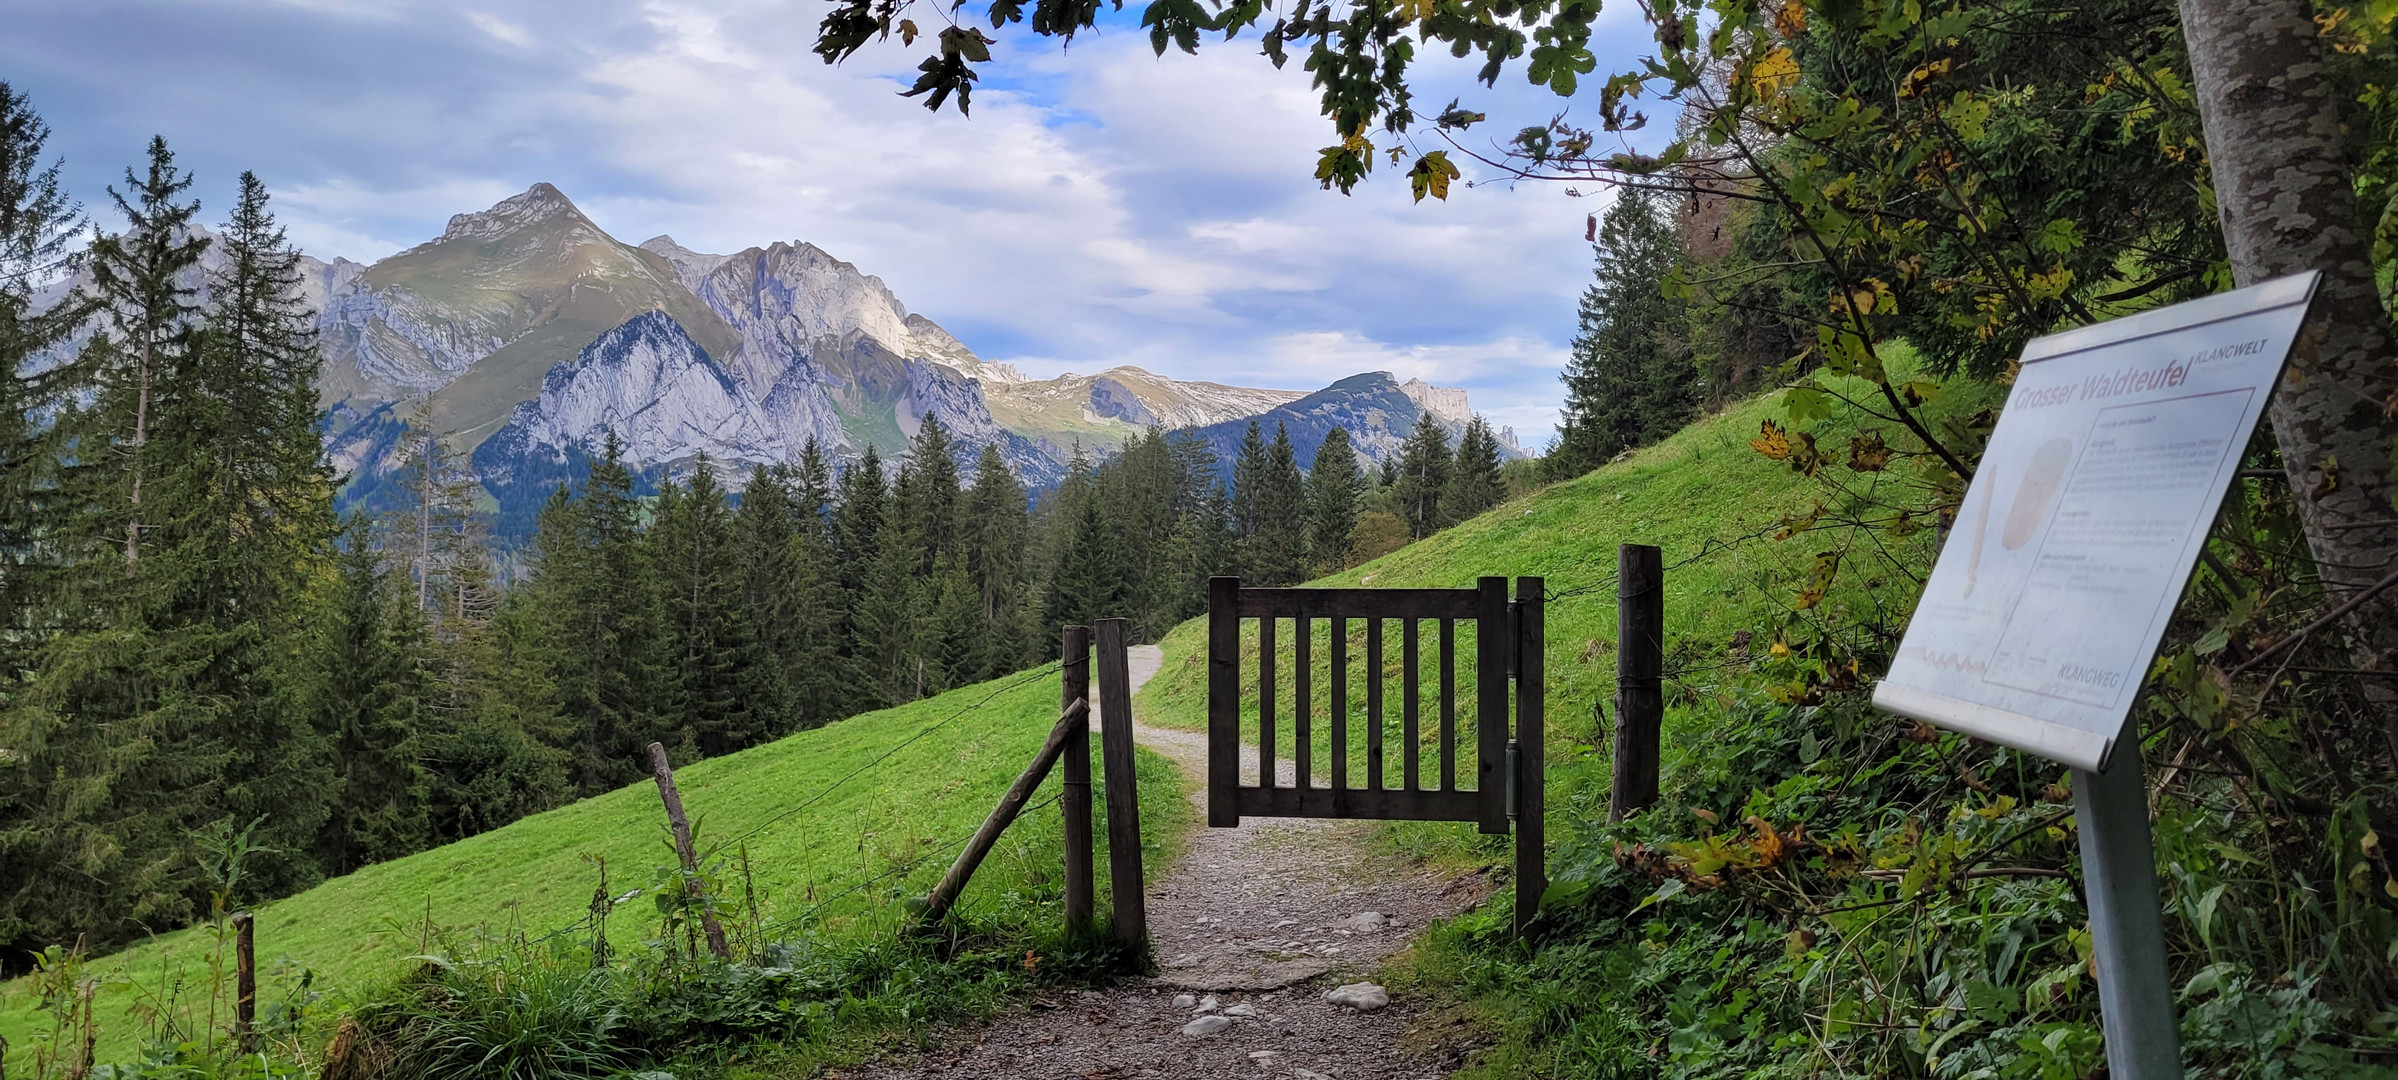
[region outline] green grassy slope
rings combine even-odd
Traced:
[[[744,752],[679,768],[675,776],[687,808],[698,820],[702,847],[743,837],[764,920],[779,938],[814,933],[839,939],[888,932],[901,916],[901,899],[922,894],[1038,748],[1058,714],[1059,677],[1013,677],[850,719]],[[317,990],[340,994],[369,985],[421,948],[427,924],[539,935],[579,924],[600,881],[587,856],[605,859],[612,895],[647,885],[673,858],[655,785],[642,783],[526,819],[486,834],[360,871],[258,909],[257,950],[262,970],[284,962],[314,971]],[[140,1047],[144,1027],[130,1011],[180,979],[188,1005],[205,975],[214,938],[203,928],[167,934],[91,965],[109,980],[98,1004],[104,1061],[127,1058]],[[978,872],[960,907],[1019,902],[1058,903],[1061,831],[1056,809],[1046,808],[1021,817]],[[1189,820],[1180,775],[1169,762],[1143,751],[1139,768],[1148,866],[1163,867],[1162,849]],[[0,989],[0,1036],[21,1049],[46,1023],[24,979]],[[647,896],[616,908],[608,926],[613,947],[637,950],[657,929]],[[861,767],[866,769],[805,809],[777,818]],[[1054,772],[1033,801],[1037,806],[1058,790]],[[913,869],[881,878],[886,871],[912,860]],[[1105,846],[1103,803],[1097,841]],[[1098,874],[1105,912],[1105,870]],[[271,984],[261,998],[280,998]]]

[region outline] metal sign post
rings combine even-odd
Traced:
[[[2034,340],[1889,672],[1875,691],[1881,709],[2057,760],[2072,768],[2110,1075],[2120,1080],[2179,1080],[2182,1074],[2164,945],[2138,735],[2125,727],[2163,634],[2286,361],[2320,278],[2312,272]]]

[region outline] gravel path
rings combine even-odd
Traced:
[[[1175,865],[1152,885],[1147,913],[1161,972],[1152,980],[1103,990],[1066,992],[993,1020],[912,1061],[883,1061],[839,1074],[864,1080],[949,1076],[1014,1080],[1116,1080],[1135,1077],[1262,1080],[1413,1080],[1446,1076],[1470,1047],[1468,1027],[1426,1017],[1424,1002],[1403,997],[1376,1011],[1361,1012],[1323,1000],[1334,985],[1362,980],[1430,920],[1456,913],[1488,892],[1478,877],[1448,880],[1366,843],[1370,823],[1249,818],[1237,829],[1200,829]],[[1136,739],[1197,776],[1204,772],[1205,734],[1143,725],[1135,722]],[[1163,664],[1158,648],[1132,648],[1130,670],[1136,690]],[[1183,1027],[1209,1012],[1225,1015],[1231,1024],[1208,1035],[1183,1034]],[[1243,773],[1254,782],[1257,762],[1251,747]],[[1278,762],[1287,784],[1290,764]]]

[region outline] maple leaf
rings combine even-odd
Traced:
[[[1751,446],[1769,459],[1784,460],[1791,455],[1791,445],[1785,430],[1771,420],[1761,421],[1761,436],[1750,441]]]
[[[1878,433],[1870,433],[1862,436],[1852,437],[1850,447],[1849,466],[1852,470],[1862,472],[1876,472],[1886,470],[1893,453]]]
[[[1415,201],[1420,203],[1428,194],[1433,198],[1445,201],[1452,181],[1461,175],[1459,168],[1447,158],[1445,151],[1433,151],[1420,157],[1409,174],[1410,184]]]

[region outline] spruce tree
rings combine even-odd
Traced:
[[[1237,540],[1246,541],[1257,530],[1260,520],[1260,512],[1257,501],[1263,485],[1266,466],[1266,448],[1258,421],[1250,419],[1234,461],[1230,511],[1232,531]]]
[[[193,183],[191,175],[178,169],[162,137],[152,138],[145,173],[125,170],[130,195],[111,186],[108,191],[125,222],[125,230],[94,241],[90,263],[94,284],[112,332],[107,343],[113,348],[102,372],[103,403],[99,419],[122,458],[124,472],[114,501],[121,507],[124,563],[127,574],[137,571],[145,524],[144,489],[149,476],[152,411],[161,376],[191,348],[192,319],[199,311],[196,284],[188,280],[210,242],[191,230],[199,203],[178,201]]]
[[[732,555],[738,591],[736,617],[745,633],[744,653],[735,670],[742,694],[765,736],[776,737],[798,729],[803,723],[793,683],[803,675],[794,667],[803,645],[800,615],[804,605],[798,560],[802,553],[790,466],[753,465],[742,490],[742,499],[732,522]]]
[[[301,669],[311,676],[295,686],[302,706],[321,736],[334,784],[331,810],[316,837],[312,853],[329,876],[421,849],[433,836],[428,811],[430,776],[417,761],[432,748],[418,741],[421,702],[430,695],[420,622],[401,609],[382,555],[374,550],[368,519],[354,515],[343,534],[332,591],[301,654]]]
[[[1303,481],[1285,425],[1278,424],[1275,439],[1265,452],[1263,464],[1257,471],[1251,505],[1256,518],[1254,527],[1244,541],[1241,577],[1264,587],[1289,586],[1301,581],[1308,561],[1307,506]]]
[[[67,602],[60,579],[68,556],[59,543],[73,519],[59,487],[55,425],[42,421],[79,374],[71,364],[50,363],[35,371],[35,359],[63,345],[92,312],[88,298],[74,294],[38,313],[32,309],[34,292],[67,273],[83,223],[81,210],[59,187],[60,162],[42,160],[50,131],[24,95],[0,81],[0,700],[10,697],[21,674],[31,669],[39,641],[61,624]],[[0,777],[0,831],[15,817],[8,780]],[[0,743],[6,743],[6,725],[0,722]],[[0,856],[0,872],[9,868],[4,855]]]
[[[674,741],[704,756],[717,756],[750,746],[763,736],[769,724],[751,710],[763,704],[745,691],[743,667],[756,658],[750,643],[751,623],[742,617],[742,579],[736,557],[732,513],[707,457],[701,455],[687,483],[662,485],[653,523],[645,533],[645,562],[660,591],[666,633],[661,650],[669,659],[671,702],[661,702],[662,722],[677,736]]]
[[[1336,570],[1346,567],[1351,535],[1366,486],[1347,430],[1335,426],[1326,435],[1315,455],[1307,476],[1307,512],[1309,553],[1316,571]]]
[[[646,774],[645,744],[671,738],[659,713],[659,691],[670,682],[657,594],[641,548],[640,509],[618,440],[610,433],[576,500],[562,488],[542,510],[534,544],[534,572],[530,598],[546,622],[544,654],[554,686],[556,711],[572,728],[571,775],[575,792],[587,796],[619,787]]]
[[[1596,245],[1596,281],[1586,289],[1580,305],[1580,327],[1563,380],[1567,390],[1557,443],[1543,463],[1550,479],[1565,479],[1591,470],[1623,450],[1659,440],[1687,423],[1697,412],[1699,375],[1688,354],[1689,320],[1687,306],[1665,295],[1666,279],[1684,257],[1682,241],[1667,210],[1652,193],[1626,187],[1604,215]]]
[[[922,570],[929,573],[941,556],[949,552],[956,543],[957,511],[961,490],[958,470],[953,457],[954,442],[936,416],[928,413],[921,417],[918,435],[911,441],[906,462],[910,476],[917,488],[911,501],[915,517],[911,525],[923,550]]]
[[[978,609],[988,640],[971,680],[983,680],[1020,669],[1042,652],[1032,642],[1027,618],[1026,550],[1031,527],[1025,491],[994,445],[986,443],[978,459],[974,483],[964,497],[960,524],[963,537],[964,569],[979,601]]]
[[[1476,416],[1469,423],[1458,444],[1452,459],[1448,482],[1441,495],[1440,510],[1446,524],[1454,524],[1488,511],[1506,499],[1506,485],[1502,478],[1499,446],[1495,435],[1482,417]]]
[[[1391,489],[1393,510],[1407,526],[1412,539],[1420,539],[1441,527],[1444,522],[1440,506],[1440,497],[1448,482],[1451,455],[1445,432],[1430,412],[1422,414],[1400,452]]]

